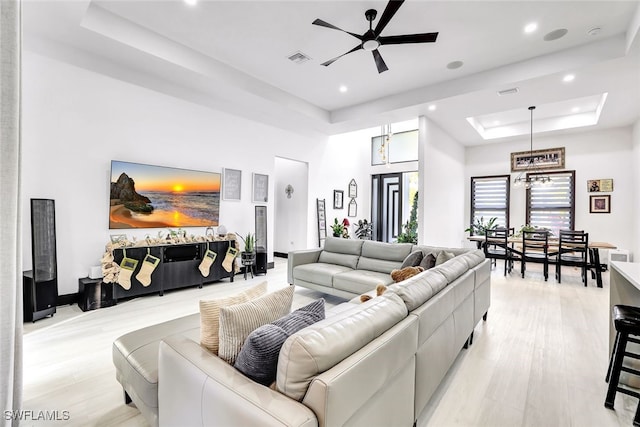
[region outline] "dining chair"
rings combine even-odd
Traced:
[[[569,230],[560,230],[559,235],[559,242],[556,266],[556,280],[561,283],[562,266],[572,266],[581,268],[581,275],[582,281],[587,287],[587,273],[589,269],[588,260],[589,249],[588,234],[583,231]]]
[[[494,264],[498,258],[504,260],[504,275],[506,276],[507,272],[511,272],[513,267],[513,262],[515,257],[513,248],[508,242],[508,238],[513,235],[514,229],[512,228],[497,228],[489,230],[485,230],[484,253],[486,258],[492,259]]]
[[[549,235],[547,231],[522,231],[522,245],[520,258],[521,260],[521,274],[523,279],[525,276],[526,266],[526,262],[543,263],[543,268],[544,280],[548,281],[548,269],[550,257],[556,254],[549,254],[549,246],[548,239]]]

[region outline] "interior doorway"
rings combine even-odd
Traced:
[[[275,180],[274,190],[275,194],[274,215],[274,256],[286,257],[289,251],[308,248],[308,234],[307,230],[308,206],[308,163],[280,157],[276,157],[274,170]]]
[[[403,172],[372,175],[371,215],[373,226],[372,239],[384,242],[395,242],[402,231],[403,224],[408,221],[412,202],[418,187],[418,172]]]

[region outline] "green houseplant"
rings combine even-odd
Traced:
[[[478,218],[480,219],[476,218],[474,223],[468,228],[463,231],[468,232],[472,235],[484,235],[486,230],[491,230],[497,227],[496,220],[497,222],[497,217],[491,217],[486,223],[483,217]]]
[[[410,213],[410,217],[408,221],[404,225],[404,231],[399,234],[397,238],[397,243],[410,243],[417,244],[418,239],[417,232],[418,223],[417,222],[417,213],[418,195],[417,191],[413,199],[412,206]]]

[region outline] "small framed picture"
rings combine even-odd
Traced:
[[[355,199],[356,198],[352,198],[349,203],[348,208],[348,215],[349,217],[353,217],[357,216],[357,203]]]
[[[348,196],[349,198],[353,198],[357,197],[357,185],[355,179],[352,179],[349,184]]]
[[[613,192],[613,179],[600,179],[596,180],[587,180],[587,188],[588,192]]]
[[[241,178],[242,172],[240,170],[225,168],[223,170],[223,200],[241,201]]]
[[[591,195],[590,198],[590,213],[610,213],[610,195]]]
[[[334,190],[334,209],[343,209],[343,191],[341,190]]]
[[[253,173],[253,187],[252,202],[257,203],[268,203],[268,175],[256,173]]]

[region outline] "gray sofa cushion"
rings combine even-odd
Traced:
[[[283,317],[256,329],[247,337],[237,358],[234,367],[251,379],[263,385],[268,386],[275,381],[278,357],[282,345],[289,336],[302,329],[325,318],[324,299],[319,299],[294,311]]]
[[[433,271],[441,273],[447,280],[449,284],[459,277],[468,270],[467,263],[459,258],[461,257],[456,257],[442,264],[438,265],[430,270],[428,271]]]
[[[413,245],[401,243],[395,244],[391,244],[382,242],[370,241],[363,241],[361,256],[369,258],[396,261],[400,263],[411,253]]]
[[[386,285],[394,283],[389,274],[365,270],[356,270],[341,273],[334,276],[333,281],[333,288],[342,290],[353,293],[360,294],[365,293],[376,288],[376,286],[380,284]]]
[[[359,260],[357,264],[357,271],[373,271],[381,273],[388,274],[393,270],[401,268],[401,262],[374,258],[370,258],[362,256]]]
[[[387,292],[392,291],[402,298],[408,310],[412,311],[423,304],[439,292],[448,285],[447,279],[441,274],[435,271],[431,270],[419,274],[401,282],[389,286]]]
[[[343,254],[355,255],[357,256],[361,255],[361,251],[363,244],[364,240],[356,239],[348,239],[331,237],[327,237],[324,244],[324,251],[333,252]]]
[[[324,250],[323,250],[319,257],[319,263],[332,264],[343,266],[352,269],[356,269],[359,257],[356,255],[346,254]]]
[[[463,254],[459,256],[461,260],[467,263],[468,268],[473,268],[481,263],[485,260],[485,256],[483,250],[477,249]]]
[[[430,253],[426,255],[425,255],[422,260],[420,264],[420,266],[424,268],[426,270],[428,270],[434,267],[436,263],[436,257],[434,254]]]
[[[333,286],[333,277],[335,274],[353,271],[353,269],[346,266],[322,263],[314,263],[310,264],[306,264],[294,267],[294,278],[315,284],[331,287]]]
[[[452,259],[456,256],[454,253],[446,251],[441,251],[436,257],[436,263],[435,265],[437,266],[446,262]]]
[[[405,304],[397,295],[390,293],[358,305],[353,304],[353,308],[314,324],[299,331],[287,339],[282,347],[278,361],[277,378],[277,390],[296,400],[302,400],[311,381],[319,374],[329,369],[373,340],[406,317],[408,313]]]
[[[423,254],[421,250],[418,250],[411,252],[403,261],[400,267],[401,269],[410,266],[419,266],[423,258]]]

